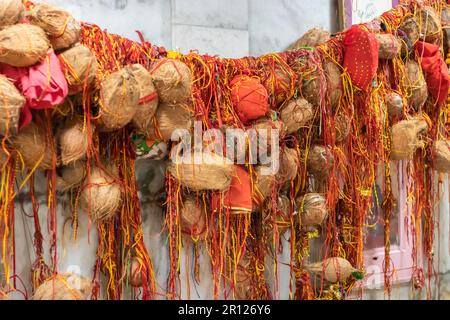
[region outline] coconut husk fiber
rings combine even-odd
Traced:
[[[281,119],[285,125],[287,134],[291,134],[297,132],[301,128],[306,126],[310,123],[314,116],[314,112],[313,107],[306,99],[300,98],[292,100],[281,110],[280,115]]]
[[[27,17],[31,23],[40,27],[46,32],[55,51],[69,48],[79,41],[81,34],[81,26],[68,11],[58,7],[43,3],[35,5],[27,14]]]
[[[88,89],[94,82],[96,77],[97,67],[97,61],[94,55],[89,48],[83,45],[79,44],[65,51],[59,55],[68,85],[69,89],[69,94],[72,95],[82,92],[86,86]]]
[[[16,88],[13,83],[4,76],[0,74],[0,135],[4,136],[17,134],[19,125],[20,112],[25,103],[25,99],[22,95]]]
[[[341,75],[341,71],[337,64],[332,61],[327,59],[323,64],[324,72],[327,84],[327,97],[328,95],[333,110],[337,108],[343,94],[343,84]]]
[[[317,178],[319,179],[326,178],[330,172],[333,166],[334,162],[334,158],[331,150],[327,147],[320,145],[315,145],[310,148],[307,157],[307,170]]]
[[[150,71],[158,94],[159,100],[164,103],[176,105],[186,103],[191,98],[191,87],[192,77],[191,72],[188,66],[182,62],[175,59],[165,58],[156,62]]]
[[[375,34],[375,36],[379,44],[379,59],[384,59],[389,60],[394,58],[400,53],[402,45],[400,39],[395,36],[391,34],[386,33],[384,34]]]
[[[61,192],[65,192],[80,186],[85,179],[86,173],[85,165],[84,161],[76,161],[57,169],[58,176],[57,177],[57,190]]]
[[[194,197],[188,196],[183,202],[181,213],[181,224],[182,232],[187,236],[195,240],[197,240],[204,237],[207,231],[207,227],[206,222],[207,222],[206,215],[204,211],[203,204],[198,200]]]
[[[0,3],[0,30],[8,26],[18,23],[24,11],[24,6],[21,0],[2,0]]]
[[[433,148],[433,165],[435,169],[439,172],[444,173],[450,173],[450,142],[447,140],[439,140],[434,143]]]
[[[301,217],[301,222],[302,228],[307,229],[317,226],[322,224],[328,214],[328,211],[326,205],[326,200],[321,194],[315,193],[308,193],[298,199],[297,200],[297,205],[298,211]]]
[[[54,141],[48,141],[47,135],[43,127],[33,122],[31,123],[19,131],[17,135],[11,138],[11,142],[13,146],[19,154],[19,164],[22,158],[25,165],[28,169],[34,169],[35,167],[42,170],[47,170],[52,169],[53,156],[56,158]]]
[[[421,67],[416,61],[410,60],[405,64],[406,73],[405,88],[408,94],[408,100],[409,104],[413,106],[416,111],[423,107],[428,97],[428,89]]]
[[[80,202],[82,207],[90,213],[91,219],[98,222],[102,222],[114,217],[121,204],[122,194],[121,186],[120,186],[111,169],[101,168],[93,166],[90,169],[90,176],[87,175],[84,182],[84,187],[80,196]]]
[[[424,40],[431,43],[435,41],[440,38],[441,30],[441,26],[440,17],[438,13],[437,13],[435,9],[429,6],[424,6],[418,10],[417,17],[420,28],[420,32]]]
[[[415,43],[419,40],[420,36],[420,28],[418,22],[414,16],[407,16],[403,21],[398,30],[398,34],[402,37],[402,47],[401,51],[403,55],[407,55],[405,54],[414,47]]]
[[[315,47],[320,44],[324,43],[330,39],[330,32],[327,31],[322,29],[317,28],[313,28],[311,29],[310,29],[300,38],[293,44],[287,49],[290,50],[297,50],[301,48],[308,47]]]
[[[336,115],[334,121],[335,119],[335,136],[336,142],[341,142],[345,140],[348,136],[350,131],[351,125],[351,117],[342,111],[339,111]]]
[[[259,165],[261,166],[255,166],[253,172],[253,181],[252,198],[254,202],[254,207],[257,208],[261,206],[264,202],[264,201],[272,196],[272,191],[276,184],[276,179],[275,174],[271,172],[271,168],[270,167]]]
[[[0,62],[8,64],[17,67],[29,67],[46,58],[48,51],[50,47],[50,43],[44,31],[40,28],[36,26],[28,24],[18,24],[7,27],[0,32]]]
[[[278,180],[282,183],[293,180],[297,175],[299,167],[299,159],[297,151],[294,148],[287,148],[282,149],[280,156],[280,163],[279,170],[276,176]]]
[[[403,101],[402,96],[395,92],[390,92],[386,97],[385,102],[386,100],[387,109],[389,117],[393,118],[394,117],[399,117],[402,115],[403,111]]]
[[[88,300],[90,296],[92,288],[92,285],[90,280],[82,276],[77,275],[73,273],[66,273],[62,274],[57,274],[48,279],[36,289],[32,298],[34,300]]]
[[[185,129],[189,131],[193,128],[193,120],[194,122],[193,112],[185,106],[178,106],[164,103],[160,103],[155,113],[155,119],[156,127],[153,123],[149,131],[150,137],[156,140],[161,139],[165,141],[170,141],[173,133],[177,129]]]
[[[278,230],[279,235],[283,234],[290,229],[291,225],[290,215],[291,205],[290,199],[284,195],[280,195],[277,199],[277,210],[275,220]],[[272,238],[273,232],[273,227],[272,206],[272,201],[268,200],[265,205],[262,214],[263,212],[264,225],[270,238]]]
[[[183,161],[179,163],[174,162],[174,158],[167,168],[170,173],[181,185],[194,191],[207,190],[213,190],[222,191],[227,190],[230,186],[231,180],[235,172],[233,163],[229,160],[221,156],[210,153],[201,153],[201,157],[199,163],[194,162],[194,156],[190,155],[190,163],[182,163]]]
[[[332,257],[324,260],[324,261],[307,265],[305,267],[306,270],[324,278],[326,281],[334,283],[339,282],[344,282],[349,276],[360,272],[353,267],[349,261],[343,258],[339,257]]]
[[[416,118],[415,119],[403,120],[393,125],[391,129],[391,160],[404,160],[411,159],[418,148],[422,148],[426,145],[422,138],[422,135],[426,134],[428,130],[428,126],[426,121],[422,119]]]
[[[147,69],[145,69],[142,65],[138,64],[134,64],[129,67],[139,85],[140,93],[140,98],[139,105],[135,114],[132,121],[136,128],[145,135],[149,137],[150,133],[151,127],[153,123],[153,117],[155,113],[158,106],[158,96],[151,76]]]
[[[89,140],[87,129],[82,118],[78,117],[74,117],[67,120],[64,126],[61,130],[58,135],[58,143],[60,150],[61,158],[62,166],[78,160],[84,158],[87,152],[88,148],[88,138]]]
[[[140,89],[137,81],[134,76],[128,68],[123,68],[120,70],[107,75],[101,82],[100,89],[100,110],[98,122],[99,131],[111,131],[120,129],[127,125],[133,118],[139,106]]]

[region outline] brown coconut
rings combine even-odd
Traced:
[[[34,300],[88,300],[90,296],[92,288],[92,285],[90,280],[84,277],[72,273],[56,274],[50,278],[37,288],[32,298]]]
[[[72,95],[82,92],[84,87],[89,88],[94,83],[97,69],[97,61],[94,55],[88,47],[80,44],[75,46],[72,48],[65,51],[59,55],[68,85],[69,89],[69,94]]]
[[[323,65],[324,71],[325,76],[327,84],[327,95],[329,98],[332,108],[335,109],[338,107],[340,101],[343,94],[343,83],[341,75],[341,71],[337,64],[330,60],[326,60]]]
[[[311,70],[304,74],[302,81],[302,96],[310,103],[317,108],[320,104],[321,80],[319,70],[316,68],[314,66]]]
[[[285,147],[280,153],[280,163],[279,170],[276,176],[278,181],[284,183],[293,180],[297,175],[299,167],[299,163],[297,151],[295,149]]]
[[[206,224],[206,216],[201,204],[193,197],[188,197],[184,200],[181,212],[181,224],[182,232],[187,236],[194,239],[202,238],[206,233],[207,229]]]
[[[24,163],[28,169],[32,169],[36,167],[39,169],[45,170],[52,169],[52,164],[55,147],[54,145],[54,141],[48,141],[45,130],[40,126],[33,122],[32,122],[19,131],[18,135],[11,138],[11,143],[19,154],[19,164],[22,158]]]
[[[445,173],[450,173],[450,142],[447,140],[439,140],[434,143],[433,148],[433,164],[435,169],[440,172]]]
[[[393,118],[394,117],[399,117],[402,115],[403,111],[403,100],[401,96],[397,93],[395,92],[390,92],[386,97],[385,102],[386,100],[387,109],[389,117]]]
[[[301,217],[301,224],[303,229],[308,229],[322,224],[328,214],[326,204],[326,200],[321,194],[315,193],[308,193],[298,199],[297,202],[298,211]]]
[[[299,99],[292,100],[281,110],[280,117],[284,123],[286,128],[286,133],[289,134],[297,132],[300,128],[304,127],[310,123],[314,116],[314,111],[312,106],[307,100],[302,98],[297,98]]]
[[[191,94],[191,87],[192,77],[191,72],[188,66],[182,62],[175,59],[165,58],[156,62],[150,71],[158,94],[159,100],[164,103],[171,104],[183,104],[190,100]]]
[[[260,119],[255,122],[251,127],[255,130],[256,135],[249,140],[250,146],[256,149],[252,150],[258,150],[255,147],[259,146],[260,151],[265,150],[269,151],[272,147],[272,137],[276,138],[275,139],[274,143],[279,143],[279,140],[283,138],[285,133],[285,127],[283,122],[278,120],[273,120],[265,118],[264,119]],[[266,141],[264,141],[263,136],[266,135]],[[278,138],[274,135],[278,132]]]
[[[391,159],[396,160],[404,160],[411,159],[418,148],[422,148],[425,146],[425,142],[423,141],[422,136],[427,133],[428,127],[427,123],[424,119],[414,118],[416,119],[403,120],[393,125],[391,129]]]
[[[336,142],[341,142],[345,140],[348,136],[350,132],[351,126],[351,117],[342,111],[339,111],[336,115],[334,121],[335,119],[335,136]]]
[[[137,81],[134,76],[127,67],[106,76],[101,82],[100,93],[100,106],[101,108],[98,121],[99,123],[99,129],[102,131],[113,131],[124,127],[132,120],[139,106],[140,89]]]
[[[403,21],[399,28],[398,36],[402,36],[402,54],[405,55],[409,50],[413,48],[416,43],[420,38],[420,29],[419,24],[414,16],[407,16]]]
[[[80,186],[84,180],[86,175],[85,163],[82,161],[75,161],[61,168],[57,169],[57,171],[59,174],[57,177],[57,190],[61,192],[65,192],[72,189]]]
[[[2,0],[0,3],[0,30],[8,26],[18,23],[24,11],[24,6],[21,0]]]
[[[320,44],[324,43],[330,39],[330,32],[327,31],[322,29],[317,28],[313,28],[311,29],[310,29],[300,38],[293,44],[287,49],[290,50],[297,50],[301,48],[308,47],[315,47]]]
[[[410,60],[405,64],[406,74],[405,84],[408,95],[408,102],[417,110],[423,107],[428,97],[428,90],[426,82],[421,68],[417,62],[412,60]]]
[[[6,136],[7,134],[13,135],[17,134],[19,125],[20,112],[25,103],[25,99],[22,95],[16,88],[12,82],[8,80],[5,76],[0,74],[0,135]]]
[[[193,155],[190,156],[191,163],[181,163],[184,161],[175,161],[175,159],[168,165],[167,169],[181,185],[194,191],[207,190],[212,190],[223,191],[229,188],[235,170],[232,162],[224,157],[210,153],[202,153],[200,162],[195,164]]]
[[[253,173],[253,183],[252,198],[255,204],[254,208],[263,205],[264,201],[272,196],[272,192],[274,187],[276,183],[276,176],[272,171],[270,167],[264,166],[255,166]]]
[[[428,42],[433,42],[439,38],[441,33],[441,26],[440,17],[438,13],[437,13],[435,9],[429,6],[425,6],[420,8],[417,15],[420,28],[421,37]]]
[[[334,283],[339,282],[344,282],[349,276],[353,275],[357,278],[359,278],[359,271],[352,266],[349,261],[343,258],[339,257],[332,257],[328,258],[321,262],[310,264],[305,266],[305,269],[315,274],[323,277],[326,281]]]
[[[156,129],[153,123],[149,131],[150,137],[156,140],[161,139],[165,141],[170,141],[173,133],[177,129],[185,129],[189,131],[193,128],[193,123],[194,119],[193,114],[186,106],[179,106],[162,103],[160,103],[156,111],[155,115]]]
[[[150,135],[150,131],[153,123],[153,117],[155,113],[158,106],[158,96],[154,85],[153,80],[150,74],[142,65],[138,64],[130,65],[129,68],[135,77],[139,85],[140,93],[140,100],[139,105],[135,114],[132,121],[136,128],[147,136]]]
[[[143,282],[143,280],[142,273],[145,272],[145,268],[139,261],[137,257],[133,257],[132,259],[131,257],[130,269],[129,282],[133,287],[137,288],[142,286]]]
[[[116,213],[120,206],[122,196],[121,191],[121,187],[118,183],[111,170],[107,171],[98,167],[90,167],[90,177],[87,175],[85,180],[83,189],[80,197],[81,205],[84,209],[89,210],[91,218],[95,221],[105,221],[113,217]]]
[[[0,32],[0,62],[8,64],[17,67],[27,67],[32,66],[46,57],[50,47],[50,43],[44,31],[40,28],[36,26],[28,24],[18,24],[7,27]]]
[[[334,162],[334,158],[331,150],[327,147],[320,145],[315,145],[310,148],[307,157],[307,170],[317,178],[319,179],[327,177],[331,170],[333,166]]]
[[[381,34],[375,34],[375,36],[379,44],[379,59],[387,59],[389,60],[394,58],[399,54],[401,50],[402,42],[396,36],[387,33],[383,34],[379,33]]]
[[[59,7],[43,3],[35,5],[27,15],[27,17],[31,23],[40,27],[46,32],[54,49],[57,50],[65,49],[69,48],[79,41],[81,34],[81,26],[79,22],[75,20],[73,16],[67,11]]]
[[[88,148],[88,138],[87,128],[84,124],[83,119],[78,117],[75,117],[71,119],[66,121],[65,126],[61,130],[59,134],[58,141],[59,146],[61,153],[61,160],[62,166],[78,160],[84,158],[87,152]]]

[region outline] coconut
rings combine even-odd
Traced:
[[[398,93],[392,92],[386,96],[385,102],[386,100],[387,109],[389,117],[393,118],[394,117],[398,117],[402,115],[403,111],[403,99]]]
[[[298,211],[301,217],[302,228],[305,229],[316,226],[321,225],[327,216],[328,213],[326,205],[326,201],[324,197],[320,194],[316,193],[308,193],[296,200],[297,203]]]
[[[306,265],[305,268],[308,271],[318,275],[322,276],[326,281],[334,283],[339,282],[343,282],[351,275],[358,279],[362,278],[361,272],[353,267],[349,261],[343,258],[339,257],[332,257],[324,260],[324,261],[312,264]]]
[[[434,168],[439,172],[446,173],[450,173],[450,142],[447,140],[439,140],[434,143],[433,148],[434,161],[433,162]]]
[[[282,150],[280,160],[280,165],[279,170],[276,176],[278,180],[282,183],[290,181],[294,179],[297,175],[299,167],[299,163],[297,151],[295,149],[286,147]]]
[[[284,137],[285,129],[284,123],[280,121],[264,118],[256,121],[251,127],[256,131],[256,136],[249,140],[250,146],[248,147],[253,148],[249,150],[258,150],[256,147],[259,145],[259,152],[263,152],[263,150],[270,151],[272,147],[272,138],[275,138],[274,142],[279,144],[279,140]],[[263,137],[265,136],[268,138],[264,141]],[[279,136],[275,136],[276,133]]]
[[[384,34],[375,34],[375,36],[379,44],[379,59],[387,59],[389,60],[395,58],[400,52],[402,44],[400,40],[395,36],[391,34],[386,33]]]
[[[274,173],[273,175],[271,168],[266,166],[254,166],[253,188],[252,197],[255,203],[254,207],[258,207],[262,205],[266,199],[271,197],[273,189],[276,183],[276,178]]]
[[[307,170],[317,178],[319,179],[327,177],[331,170],[333,166],[334,162],[334,158],[331,150],[327,147],[320,145],[314,145],[309,151],[307,157]]]
[[[81,34],[81,26],[68,11],[55,6],[43,3],[35,5],[31,11],[27,15],[27,17],[31,23],[40,27],[46,32],[54,49],[59,50],[69,48],[79,41]]]
[[[0,4],[0,30],[8,26],[18,23],[21,17],[24,10],[24,6],[21,0],[2,0]]]
[[[333,109],[337,108],[343,94],[343,82],[341,77],[341,73],[340,69],[336,63],[330,60],[326,60],[323,65],[324,70],[324,74],[327,82],[327,94],[329,97],[330,102]]]
[[[130,284],[134,287],[137,288],[142,286],[143,282],[143,280],[142,273],[145,272],[145,268],[139,261],[137,257],[133,257],[131,258],[130,269],[130,275],[128,279]]]
[[[183,206],[181,212],[181,227],[183,233],[191,238],[196,239],[204,237],[207,230],[206,223],[206,216],[202,207],[198,201],[193,197],[188,197],[183,201]]]
[[[110,131],[122,128],[128,124],[133,118],[139,106],[140,87],[134,76],[128,68],[124,68],[108,75],[101,81],[100,96],[100,104],[101,108],[99,118],[99,129],[102,131]]]
[[[65,122],[66,123],[59,134],[59,141],[58,141],[61,152],[61,163],[65,165],[80,159],[84,158],[87,152],[88,148],[88,138],[87,129],[84,125],[83,118],[75,117]]]
[[[320,44],[324,43],[330,39],[330,32],[327,31],[322,29],[317,28],[313,28],[311,29],[310,29],[300,38],[293,44],[287,49],[290,50],[297,50],[301,48],[308,47],[315,47]]]
[[[53,153],[55,148],[51,144],[55,143],[47,141],[47,137],[43,128],[32,121],[31,123],[19,131],[18,135],[12,137],[11,141],[17,152],[20,154],[19,159],[23,159],[25,166],[29,169],[38,168],[44,170],[52,169]]]
[[[292,100],[281,110],[280,117],[284,123],[286,128],[286,133],[289,134],[297,132],[300,128],[304,127],[311,122],[314,116],[314,111],[312,106],[307,100],[302,98],[297,98],[299,99]]]
[[[345,140],[348,136],[350,131],[351,125],[351,117],[349,116],[345,113],[341,111],[336,114],[334,121],[335,119],[335,136],[336,142],[341,142]]]
[[[302,96],[310,103],[317,108],[320,104],[321,81],[319,70],[315,68],[304,74],[302,82]]]
[[[175,59],[165,58],[158,61],[152,68],[150,72],[152,76],[158,95],[160,101],[164,103],[173,104],[182,104],[188,101],[191,96],[191,85],[192,79],[191,72],[188,66],[182,62]]]
[[[69,89],[69,94],[72,95],[82,92],[85,87],[89,88],[94,82],[96,76],[97,66],[97,61],[94,55],[87,46],[79,44],[59,55],[68,85]]]
[[[401,51],[404,56],[410,49],[414,48],[415,43],[419,40],[420,36],[420,29],[419,24],[416,19],[412,16],[407,16],[403,21],[398,30],[398,34],[402,39],[402,47]]]
[[[57,170],[59,174],[57,177],[57,190],[61,192],[65,192],[81,185],[84,180],[86,175],[85,164],[83,161],[75,161]]]
[[[48,279],[36,289],[32,298],[34,300],[88,300],[91,293],[92,287],[91,281],[84,277],[71,273],[66,273],[62,274],[57,274]]]
[[[437,13],[435,9],[429,6],[424,6],[418,10],[418,17],[420,29],[421,36],[425,41],[429,42],[433,42],[439,38],[441,33],[441,26],[440,17],[438,13]]]
[[[393,125],[391,129],[391,159],[396,160],[404,160],[411,159],[418,148],[422,148],[425,146],[425,142],[422,139],[422,135],[427,134],[428,126],[425,120],[417,118],[407,120],[403,120]]]
[[[80,196],[81,206],[85,209],[90,211],[91,218],[95,221],[105,221],[113,217],[116,213],[120,206],[122,197],[121,192],[121,188],[111,173],[97,167],[90,167],[90,181],[88,176],[86,176],[83,189]]]
[[[6,77],[0,74],[0,134],[5,136],[9,134],[13,135],[17,134],[19,125],[20,112],[25,103],[25,99],[22,95],[16,88],[13,83],[9,81]]]
[[[210,153],[202,153],[201,156],[200,163],[195,163],[194,155],[182,156],[185,158],[180,161],[172,160],[167,169],[170,173],[179,183],[185,187],[195,191],[206,190],[212,190],[223,191],[228,189],[231,183],[231,180],[234,174],[234,166],[232,162],[221,156]],[[183,161],[188,159],[190,157],[189,161]]]
[[[50,43],[44,31],[40,28],[36,26],[28,24],[15,24],[0,31],[0,62],[8,64],[17,67],[27,67],[32,66],[46,57],[50,47]]]
[[[426,82],[421,68],[417,62],[410,59],[405,65],[406,73],[406,89],[408,93],[408,102],[417,110],[423,107],[427,99],[428,95],[428,90]]]
[[[189,109],[184,106],[179,106],[162,103],[160,103],[157,109],[155,114],[156,124],[156,130],[154,124],[149,131],[150,137],[156,140],[160,138],[165,141],[170,141],[175,130],[180,129],[184,129],[190,131],[193,126],[193,113]]]

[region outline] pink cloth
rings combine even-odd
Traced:
[[[68,93],[68,85],[61,67],[59,60],[53,51],[50,51],[46,59],[35,65],[30,67],[22,68],[15,67],[5,64],[0,64],[0,73],[11,79],[19,90],[25,96],[26,102],[21,112],[20,119],[20,128],[26,127],[32,120],[31,109],[48,109],[63,103]]]

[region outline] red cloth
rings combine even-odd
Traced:
[[[222,193],[213,193],[211,200],[211,208],[213,212],[218,211],[219,208],[223,206],[225,208],[236,211],[245,212],[252,212],[252,201],[251,182],[249,173],[242,167],[235,165],[236,175],[232,179],[231,184],[229,190]],[[223,201],[221,204],[221,199]]]
[[[371,84],[378,67],[378,56],[379,44],[374,34],[367,31],[361,26],[357,25],[353,25],[345,34],[344,43],[344,66],[349,74],[353,84],[362,90],[367,90]]]
[[[429,43],[418,41],[415,47],[417,56],[421,56],[421,65],[424,72],[428,88],[430,92],[436,99],[439,104],[443,103],[447,97],[450,84],[450,78],[448,74],[448,68],[444,61],[440,52],[439,46]]]
[[[22,93],[27,101],[22,109],[20,117],[20,128],[24,127],[30,123],[32,119],[32,115],[30,109],[47,109],[64,102],[64,100],[68,93],[68,85],[61,67],[59,59],[52,50],[43,61],[31,67],[21,68],[15,67],[5,64],[0,64],[0,72],[13,81],[16,86]]]
[[[259,80],[243,75],[235,77],[231,82],[231,95],[233,107],[241,121],[245,124],[264,116],[269,111],[268,96],[267,90],[265,88],[260,82]]]

